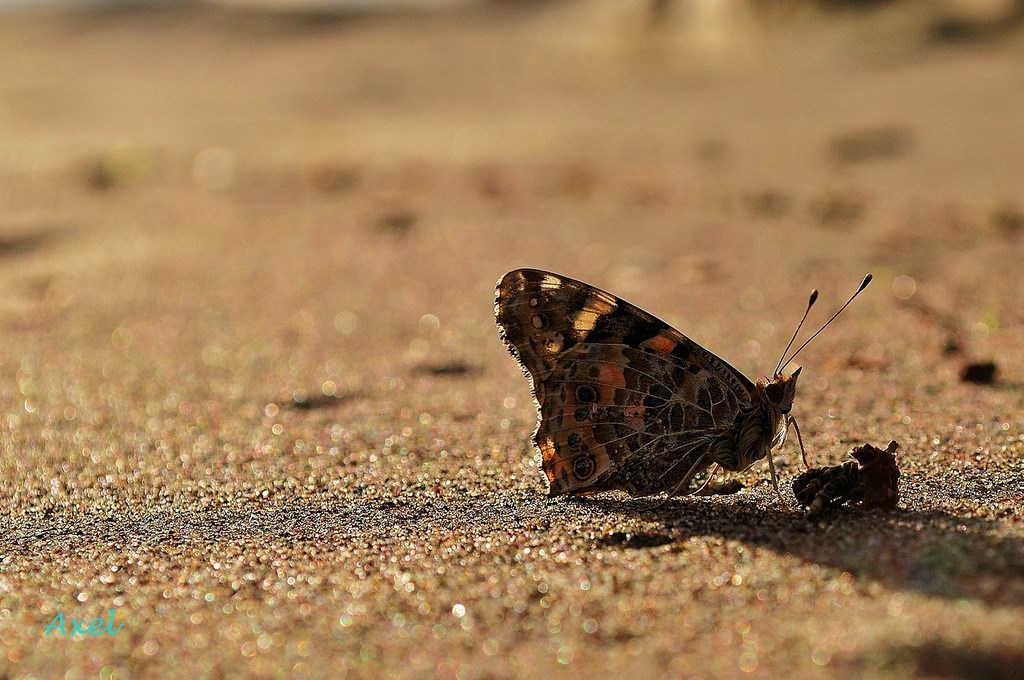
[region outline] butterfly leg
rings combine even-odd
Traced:
[[[801,456],[805,467],[810,468],[802,438],[796,419],[792,415],[788,415],[786,423],[786,430],[791,425],[792,425],[797,435],[799,447],[801,452]]]
[[[684,495],[702,495],[702,493],[711,483],[714,479],[721,466],[716,463],[709,474],[708,478],[699,488]]]
[[[790,506],[781,493],[780,487],[779,486],[776,472],[774,466],[772,455],[769,453],[767,457],[768,459],[772,482],[774,488],[779,498],[781,504],[784,509],[788,510]]]
[[[706,460],[709,455],[705,453],[700,456],[683,477],[679,483],[672,489],[664,500],[651,508],[651,510],[658,510],[667,504],[673,497],[690,495],[694,493],[694,489],[683,493],[679,493],[692,479],[697,474],[708,464]]]

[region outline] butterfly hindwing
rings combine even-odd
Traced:
[[[706,454],[713,432],[729,426],[740,410],[749,406],[752,383],[732,367],[656,317],[604,291],[572,279],[539,270],[523,269],[507,273],[497,285],[496,318],[503,339],[529,377],[541,413],[534,437],[553,495],[623,489],[634,495],[646,495],[670,489]]]

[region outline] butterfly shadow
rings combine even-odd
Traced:
[[[663,504],[654,499],[627,499],[592,498],[575,500],[596,512],[643,517],[656,525],[642,531],[613,532],[596,540],[600,546],[642,550],[669,544],[681,544],[693,537],[718,537],[797,558],[805,562],[847,572],[858,578],[874,580],[888,587],[951,599],[974,599],[1001,606],[1024,606],[1024,584],[1018,566],[1024,563],[1024,540],[1007,534],[999,522],[954,514],[942,509],[925,510],[867,511],[846,507],[834,508],[817,518],[809,520],[801,511],[772,509],[749,499],[737,499],[726,504],[698,499],[673,499]]]

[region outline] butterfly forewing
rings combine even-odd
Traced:
[[[534,442],[540,452],[552,495],[622,489],[634,495],[646,495],[673,489],[690,470],[709,466],[715,461],[707,455],[716,433],[731,428],[739,413],[750,409],[754,385],[736,369],[652,315],[604,291],[575,280],[539,270],[523,269],[510,272],[499,281],[496,297],[496,319],[502,338],[529,377],[540,412]]]

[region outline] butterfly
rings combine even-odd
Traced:
[[[775,490],[780,493],[770,451],[784,444],[790,425],[794,426],[803,452],[799,429],[791,413],[801,368],[784,375],[783,370],[804,347],[838,316],[872,280],[869,273],[848,302],[784,362],[781,358],[772,377],[753,382],[730,364],[653,315],[601,289],[561,275],[535,269],[516,269],[505,274],[496,285],[495,317],[501,339],[528,377],[538,411],[538,422],[533,438],[552,495],[582,495],[618,489],[636,497],[665,493],[670,497],[694,493],[691,482],[710,469],[709,481],[719,468],[741,472],[767,456]],[[784,360],[818,295],[813,291],[803,317],[783,355]]]

